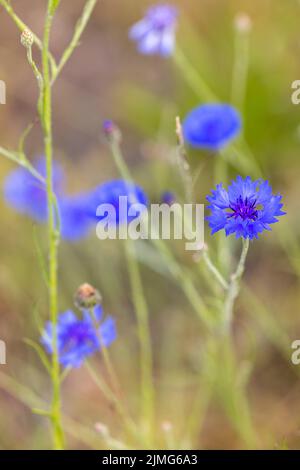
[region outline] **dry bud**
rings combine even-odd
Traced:
[[[83,283],[78,289],[75,294],[75,304],[78,308],[83,309],[87,309],[95,307],[97,305],[101,304],[102,300],[102,298],[100,292],[88,283]]]
[[[21,44],[26,48],[31,48],[34,42],[34,38],[32,32],[28,29],[26,29],[22,32],[21,37]]]

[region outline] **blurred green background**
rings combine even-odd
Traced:
[[[300,306],[299,287],[300,265],[299,235],[300,229],[300,108],[291,103],[291,83],[300,77],[300,39],[299,30],[300,4],[295,0],[171,0],[181,8],[177,40],[184,52],[221,101],[230,101],[235,37],[234,22],[236,15],[243,12],[250,16],[253,24],[250,39],[249,73],[243,117],[245,138],[264,174],[271,182],[275,191],[283,193],[287,216],[274,229],[252,245],[245,280],[254,295],[244,290],[236,307],[235,340],[241,361],[252,365],[249,396],[259,448],[299,448],[300,440],[300,368],[291,364],[290,342],[300,337]],[[64,166],[69,194],[90,188],[118,174],[101,133],[101,122],[107,118],[114,119],[122,129],[124,154],[136,181],[144,187],[152,201],[157,202],[163,190],[180,191],[180,183],[172,162],[176,140],[174,130],[175,115],[182,115],[200,102],[172,61],[139,55],[128,38],[128,28],[141,17],[149,1],[141,0],[100,0],[81,42],[54,88],[54,118],[55,157]],[[12,377],[46,402],[50,399],[50,382],[36,354],[24,342],[24,338],[39,339],[39,326],[47,317],[47,295],[37,252],[37,243],[46,251],[46,230],[8,208],[1,198],[0,203],[2,216],[0,238],[1,253],[0,276],[0,338],[7,344],[7,366],[0,366],[0,449],[49,448],[50,442],[47,421],[42,417],[33,415],[29,407],[7,390],[7,376]],[[142,264],[142,272],[151,318],[157,400],[156,421],[158,442],[165,447],[164,423],[170,421],[175,438],[186,445],[208,448],[240,448],[243,444],[217,400],[212,400],[190,442],[185,428],[187,416],[192,412],[193,400],[201,398],[199,387],[199,371],[201,367],[202,337],[201,325],[178,286],[167,276],[159,258],[150,253],[151,265]],[[134,413],[138,396],[138,350],[135,320],[122,245],[116,242],[99,242],[93,232],[88,239],[77,244],[61,242],[59,276],[59,303],[61,311],[73,307],[73,294],[80,284],[88,282],[98,287],[103,296],[105,310],[116,317],[119,337],[110,351],[130,407]],[[0,9],[0,78],[7,84],[7,104],[0,107],[0,145],[14,149],[24,128],[36,117],[37,89],[15,26],[5,12]],[[83,368],[69,374],[63,385],[63,404],[66,415],[85,426],[90,438],[101,448],[106,446],[94,430],[95,422],[106,422],[114,435],[119,433],[119,424],[115,412],[102,397]],[[54,25],[51,44],[53,54],[58,58],[67,45],[83,5],[83,0],[62,1]],[[203,202],[213,183],[213,155],[194,151],[188,153],[192,169],[199,174],[195,193],[198,202]],[[37,34],[41,35],[46,2],[41,0],[11,0],[19,15]],[[178,259],[192,274],[197,283],[198,269],[190,252],[185,252],[183,245],[171,243]],[[36,124],[26,143],[27,156],[31,159],[43,152],[40,128]],[[86,448],[88,444],[74,424],[68,443],[70,448]],[[2,180],[15,166],[1,158],[0,173]],[[20,385],[15,394],[25,397],[26,393]],[[199,293],[205,292],[205,286],[198,281]],[[104,376],[104,367],[98,359],[97,366]],[[229,173],[236,176],[236,169],[232,166]],[[37,61],[40,55],[34,50]]]

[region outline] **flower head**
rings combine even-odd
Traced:
[[[26,48],[31,48],[34,42],[34,37],[32,33],[29,29],[25,29],[22,33],[21,36],[21,44]]]
[[[47,197],[45,184],[34,176],[25,168],[18,168],[12,171],[7,177],[4,184],[4,195],[6,202],[18,212],[22,213],[29,216],[38,222],[45,222],[47,219]],[[53,170],[53,186],[55,194],[59,194],[61,190],[63,175],[61,167],[55,163]],[[35,166],[38,172],[44,177],[46,176],[46,166],[44,158],[40,158],[36,162]]]
[[[59,319],[57,327],[57,340],[59,359],[60,363],[65,367],[80,367],[86,358],[101,349],[101,345],[108,347],[116,338],[116,331],[114,319],[109,316],[100,324],[103,314],[101,306],[94,307],[95,317],[98,325],[96,325],[89,311],[84,309],[82,319],[77,318],[73,311],[69,310],[59,315]],[[53,349],[53,328],[52,323],[48,322],[42,336],[41,341],[48,353],[52,355]]]
[[[83,283],[85,284],[80,285],[76,292],[74,297],[75,303],[75,304],[79,309],[83,309],[95,307],[97,305],[101,305],[102,301],[102,297],[99,291],[91,285],[87,283]]]
[[[239,176],[231,184],[226,191],[221,182],[216,188],[207,198],[210,204],[208,207],[212,212],[207,218],[209,225],[212,230],[212,234],[224,229],[227,236],[234,233],[236,234],[236,238],[252,239],[257,238],[259,234],[265,230],[271,230],[270,225],[274,223],[278,222],[278,217],[286,214],[281,210],[283,206],[281,201],[283,197],[279,194],[276,195],[272,194],[272,189],[268,181],[258,180],[253,181],[248,175],[245,179]]]
[[[102,205],[111,205],[114,210],[114,215],[113,213],[114,220],[108,221],[117,225],[128,223],[136,218],[141,214],[131,214],[130,211],[136,205],[148,206],[148,199],[142,188],[130,182],[130,183],[124,180],[113,180],[104,183],[94,190],[91,199],[92,202],[91,207],[91,214],[94,218],[96,215],[97,207]],[[104,218],[107,220],[107,214],[105,209],[105,214],[97,216],[100,220]],[[122,203],[124,197],[124,207]]]
[[[183,130],[184,138],[193,148],[206,149],[216,151],[228,144],[231,140],[237,136],[241,128],[241,118],[237,111],[231,106],[227,104],[204,104],[194,109],[188,114],[183,123]]]
[[[178,11],[175,6],[168,4],[159,4],[153,6],[148,9],[143,19],[137,23],[130,29],[129,36],[132,40],[136,41],[139,52],[148,55],[153,55],[170,56],[173,52],[175,45],[175,33],[177,22]]]

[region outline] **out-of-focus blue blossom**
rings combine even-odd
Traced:
[[[282,210],[282,196],[272,194],[272,189],[268,181],[260,180],[253,181],[248,175],[245,179],[239,176],[231,184],[226,191],[221,182],[217,186],[207,198],[210,204],[208,207],[211,211],[211,215],[207,217],[212,234],[224,229],[227,236],[235,232],[236,238],[252,239],[257,238],[259,234],[265,230],[271,230],[270,225],[274,223],[278,222],[278,217],[286,214]]]
[[[177,23],[178,11],[175,6],[168,4],[159,4],[150,7],[147,11],[143,19],[138,22],[130,29],[129,36],[132,40],[136,41],[137,45],[138,51],[146,55],[159,55],[165,57],[169,56],[173,53],[175,45],[175,34]]]
[[[62,197],[59,202],[59,211],[61,226],[61,237],[66,240],[71,241],[77,241],[86,237],[87,237],[94,224],[94,220],[91,216],[90,210],[91,202],[91,193],[78,194],[80,195]]]
[[[26,168],[17,168],[8,175],[4,183],[4,197],[7,203],[17,211],[29,216],[39,222],[43,222],[47,220],[47,197],[45,185],[31,174]],[[61,168],[58,164],[54,164],[53,169],[53,186],[55,194],[60,194],[61,192],[63,177],[63,173]],[[38,172],[44,177],[46,176],[46,167],[44,158],[40,158],[36,162],[35,166]]]
[[[170,191],[165,191],[161,196],[161,202],[166,204],[171,205],[175,202],[176,202],[176,197],[174,193]]]
[[[128,223],[138,217],[140,213],[133,215],[129,215],[130,208],[137,204],[147,206],[148,204],[148,199],[142,188],[130,182],[123,180],[111,180],[113,181],[106,182],[102,184],[91,193],[91,215],[95,218],[97,207],[103,204],[110,204],[115,210],[115,221],[117,225],[121,224]],[[128,198],[126,203],[123,208],[120,204],[120,197]],[[107,221],[107,214],[103,214],[103,216],[98,217],[99,221],[105,217]],[[114,220],[108,220],[108,222],[114,223]]]
[[[93,319],[91,313],[87,310],[83,310],[81,320],[70,310],[60,314],[57,327],[57,342],[59,358],[60,363],[65,367],[80,367],[87,357],[93,354],[98,350],[101,350],[101,345],[108,347],[116,338],[116,332],[115,321],[110,315],[101,323],[103,314],[101,305],[94,308],[95,319]],[[41,341],[48,353],[52,355],[53,349],[53,329],[52,324],[48,322],[42,336]]]
[[[116,215],[116,223],[121,224],[127,221],[129,222],[140,215],[129,215],[126,209],[125,213],[120,206],[119,196],[127,196],[127,206],[124,208],[129,210],[135,204],[140,204],[147,205],[148,201],[147,197],[143,190],[138,186],[123,180],[115,180],[106,182],[87,192],[71,196],[66,195],[63,191],[63,173],[59,165],[54,164],[53,179],[53,183],[54,191],[56,195],[61,229],[61,235],[63,239],[70,241],[76,241],[88,236],[90,231],[96,223],[97,218],[96,213],[97,207],[102,204],[109,204],[113,205]],[[45,222],[47,219],[47,198],[45,184],[35,177],[26,169],[22,168],[18,168],[10,173],[6,179],[4,185],[4,196],[7,203],[19,212],[31,217],[38,222]],[[45,163],[44,159],[39,159],[35,167],[39,173],[45,177]]]
[[[183,123],[183,132],[185,140],[194,148],[205,149],[213,151],[217,151],[225,146],[238,135],[241,129],[241,117],[235,108],[227,104],[204,104],[192,110],[186,117]]]

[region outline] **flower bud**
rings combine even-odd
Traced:
[[[161,196],[161,202],[170,206],[176,202],[176,197],[174,193],[170,191],[165,191]]]
[[[104,120],[102,128],[103,128],[103,132],[108,141],[109,142],[113,142],[120,143],[122,137],[121,132],[117,125],[111,120]]]
[[[102,302],[102,297],[99,291],[89,284],[87,283],[83,283],[78,289],[75,294],[74,301],[75,299],[75,305],[80,309],[87,309],[95,307],[96,305],[100,305]]]
[[[252,27],[252,22],[250,17],[245,13],[240,13],[236,16],[235,21],[235,26],[237,30],[243,33],[247,33],[251,31]]]
[[[29,29],[25,29],[22,33],[21,36],[21,44],[26,48],[31,48],[34,42],[34,37],[32,33]]]

